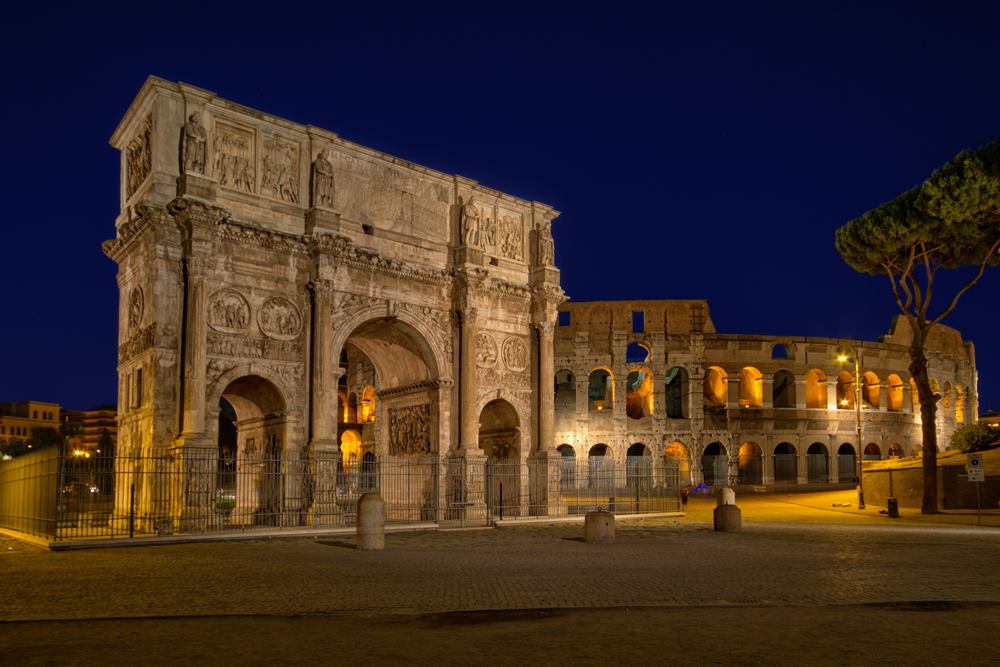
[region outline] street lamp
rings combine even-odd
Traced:
[[[848,361],[853,357],[854,361],[854,384],[856,419],[857,447],[856,459],[858,483],[858,509],[865,509],[862,470],[862,433],[859,358],[859,342],[851,336],[840,337],[838,342],[837,359],[840,363]],[[846,398],[842,403],[846,403]]]

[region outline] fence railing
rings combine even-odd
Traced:
[[[646,457],[631,457],[619,462],[608,457],[535,462],[479,457],[434,459],[408,458],[343,462],[335,459],[276,458],[102,457],[61,456],[55,449],[0,464],[0,527],[55,540],[65,540],[320,527],[355,526],[358,499],[370,490],[379,492],[385,503],[387,524],[430,522],[481,526],[516,518],[578,516],[599,507],[621,514],[643,514],[679,510],[678,467]]]

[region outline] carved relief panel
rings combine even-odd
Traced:
[[[504,342],[502,350],[502,356],[505,367],[514,372],[520,373],[527,369],[529,362],[528,348],[520,338],[511,337]]]
[[[224,289],[216,292],[209,298],[208,323],[213,329],[227,333],[241,333],[245,332],[250,322],[250,308],[245,298],[235,290]]]
[[[213,145],[213,166],[214,174],[221,186],[250,193],[254,192],[256,179],[256,139],[254,130],[239,127],[217,120]]]
[[[269,136],[265,135],[263,140],[261,186],[262,194],[271,196],[292,203],[298,203],[300,198],[299,191],[300,179],[299,146],[296,142],[287,141],[277,136]]]
[[[417,406],[389,409],[389,455],[409,455],[430,453],[430,405],[419,405]]]
[[[300,333],[302,326],[302,318],[296,306],[286,298],[280,297],[271,297],[262,304],[258,313],[258,323],[262,332],[270,338],[278,340],[294,340]]]
[[[128,312],[128,328],[130,333],[135,331],[141,324],[144,307],[143,293],[140,287],[136,286],[131,292],[129,297]]]
[[[476,345],[476,361],[478,366],[484,368],[491,368],[495,367],[498,356],[498,347],[494,339],[487,332],[478,332],[475,337]]]
[[[498,227],[498,239],[499,246],[498,250],[501,257],[517,261],[523,261],[524,233],[522,215],[500,209],[497,216],[499,220]]]
[[[126,198],[130,198],[147,178],[151,170],[152,160],[151,140],[152,132],[152,117],[150,113],[140,127],[135,138],[130,142],[125,151],[126,165]]]

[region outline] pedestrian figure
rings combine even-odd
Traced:
[[[688,500],[688,493],[687,489],[683,489],[681,492],[682,509],[686,509],[687,504]]]

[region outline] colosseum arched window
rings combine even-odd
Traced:
[[[614,403],[614,376],[608,369],[601,367],[593,370],[589,375],[588,392],[589,409],[598,411],[605,410],[612,410]]]
[[[899,411],[903,409],[903,383],[897,374],[890,374],[886,381],[887,388],[886,397],[888,411]]]
[[[806,375],[806,405],[807,409],[828,409],[828,395],[827,376],[822,370],[816,369],[812,369]]]
[[[796,407],[795,379],[793,374],[786,370],[780,370],[773,376],[772,389],[773,407],[778,408],[792,408]]]
[[[704,404],[708,407],[725,408],[727,405],[727,373],[721,368],[713,366],[709,368],[705,375],[703,383],[703,392]]]
[[[647,369],[637,369],[629,373],[626,379],[626,414],[633,419],[639,419],[651,415],[653,410],[653,386],[652,375]]]
[[[855,409],[855,383],[854,376],[847,371],[843,371],[838,375],[836,387],[836,393],[837,407],[840,409]]]
[[[880,380],[874,372],[865,372],[862,377],[862,407],[869,407],[876,410],[880,408]]]
[[[762,407],[763,403],[763,377],[759,370],[753,367],[745,367],[740,371],[739,392],[739,407],[744,408],[755,408]]]

